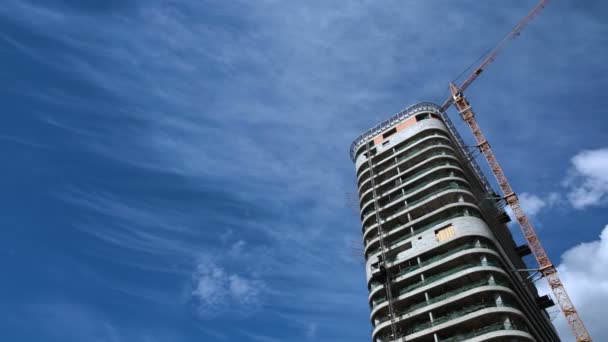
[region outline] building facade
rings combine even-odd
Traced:
[[[530,252],[527,246],[516,246],[506,224],[509,220],[496,193],[492,189],[474,161],[468,160],[462,140],[447,117],[443,116],[438,105],[421,102],[404,110],[357,138],[351,147],[351,157],[355,164],[361,216],[372,328],[372,341],[414,341],[418,342],[475,341],[560,341],[545,309],[553,304],[548,297],[539,297],[534,286],[523,271],[526,267],[521,258]]]

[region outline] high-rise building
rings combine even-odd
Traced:
[[[510,219],[501,205],[502,201],[490,186],[449,119],[441,113],[439,106],[431,103],[420,103],[406,109],[358,137],[352,144],[350,153],[356,167],[372,327],[372,341],[411,341],[415,342],[480,341],[560,341],[545,309],[553,304],[548,296],[539,297],[522,260],[530,251],[527,245],[517,246],[506,224]]]

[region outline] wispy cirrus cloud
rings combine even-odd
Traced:
[[[128,170],[128,181],[96,179],[90,184],[62,189],[58,196],[78,213],[70,219],[76,230],[97,241],[86,254],[134,270],[164,274],[160,279],[179,286],[160,289],[203,312],[216,311],[217,317],[250,305],[276,320],[265,323],[271,332],[256,332],[250,325],[261,324],[258,317],[250,317],[241,335],[260,341],[286,340],[279,332],[290,328],[289,340],[319,340],[348,341],[368,337],[366,293],[362,267],[349,257],[352,240],[360,241],[359,224],[344,202],[344,192],[354,189],[352,166],[346,152],[353,137],[404,105],[421,100],[443,100],[447,82],[512,26],[526,8],[511,2],[501,9],[469,1],[458,11],[438,11],[436,2],[411,1],[405,9],[400,1],[346,3],[326,1],[289,2],[151,1],[108,12],[85,11],[62,2],[54,4],[8,0],[0,10],[3,19],[48,42],[52,48],[30,46],[5,33],[3,41],[59,75],[68,75],[79,87],[68,91],[54,84],[32,87],[27,97],[58,110],[36,114],[49,130],[70,136],[69,148]],[[515,55],[516,67],[495,70],[496,75],[514,72],[530,75],[532,57]],[[490,95],[493,103],[514,105],[509,95],[479,88],[477,94]],[[535,211],[547,208],[548,198],[529,196],[528,207]],[[110,282],[133,294],[135,286],[154,287],[152,280],[137,284]],[[584,50],[570,46],[565,57],[548,61],[551,67]],[[208,328],[214,317],[199,314],[211,338],[226,339]],[[586,31],[596,22],[582,19],[572,32]],[[529,136],[536,131],[531,123],[512,136]],[[517,102],[519,111],[537,100]],[[528,45],[542,40],[532,33]]]
[[[35,329],[45,331],[50,338],[68,342],[75,342],[86,340],[93,342],[124,342],[136,340],[146,342],[156,342],[168,340],[175,341],[184,341],[183,337],[168,331],[162,327],[148,327],[142,326],[137,329],[121,327],[115,320],[103,312],[88,305],[64,299],[54,299],[50,301],[36,301],[25,304],[23,310],[14,313],[17,317],[26,318],[31,330],[33,325]],[[22,337],[28,339],[27,335]]]
[[[53,301],[55,302],[37,303],[31,303],[26,306],[26,310],[35,320],[38,328],[45,329],[56,338],[68,341],[78,341],[83,338],[88,339],[93,338],[92,341],[99,342],[105,341],[112,342],[124,341],[123,333],[109,320],[103,314],[85,306],[67,301]]]

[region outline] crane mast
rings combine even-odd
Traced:
[[[518,199],[496,158],[487,140],[483,134],[475,118],[475,114],[463,92],[485,69],[494,60],[510,41],[518,37],[526,26],[547,4],[549,0],[541,0],[526,17],[521,20],[510,33],[506,35],[466,80],[462,84],[459,89],[454,83],[450,83],[451,96],[442,104],[442,110],[446,111],[453,102],[459,112],[462,119],[466,122],[475,138],[478,147],[483,154],[497,180],[505,201],[511,208],[527,242],[539,266],[538,270],[548,282],[577,342],[591,342],[592,340],[565,289],[556,271],[526,215]]]
[[[496,178],[502,192],[505,200],[512,209],[514,215],[522,230],[524,236],[529,246],[539,265],[539,271],[547,280],[566,319],[578,342],[591,342],[592,340],[568,295],[557,273],[556,269],[551,262],[540,241],[521,206],[518,197],[513,191],[511,186],[496,158],[488,142],[477,123],[474,113],[469,103],[460,90],[452,83],[450,85],[453,101],[462,118],[467,124],[471,130],[476,140],[477,145],[483,154]]]

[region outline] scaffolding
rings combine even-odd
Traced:
[[[379,278],[384,278],[385,289],[389,312],[391,330],[393,337],[399,336],[398,335],[395,322],[395,315],[392,292],[392,277],[386,264],[387,260],[386,254],[386,250],[384,242],[384,233],[382,229],[380,211],[380,207],[376,190],[374,170],[372,150],[371,149],[372,140],[369,140],[366,145],[367,161],[370,178],[370,182],[374,204],[374,209],[378,235],[379,239],[380,255],[380,259],[378,262],[377,272],[372,273],[372,278],[376,277]]]

